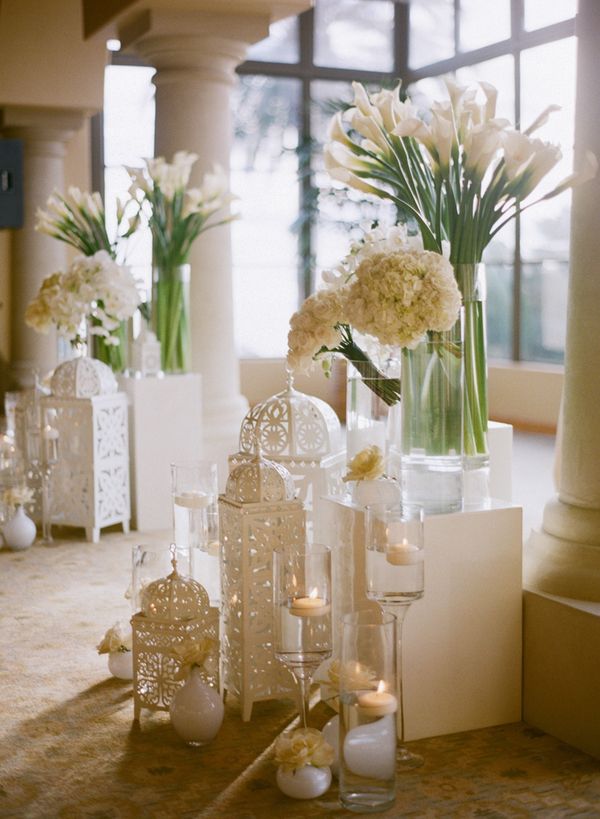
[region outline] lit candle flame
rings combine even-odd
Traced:
[[[377,687],[377,693],[383,693],[385,690],[385,684],[384,680],[380,680]]]
[[[309,598],[312,599],[313,599],[317,598],[318,592],[317,588],[315,586],[309,594]]]

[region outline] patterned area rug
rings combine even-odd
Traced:
[[[166,714],[143,714],[140,726],[134,725],[130,684],[108,676],[106,657],[97,655],[95,647],[108,627],[131,612],[123,591],[128,587],[132,544],[151,542],[161,538],[115,533],[104,534],[99,545],[62,540],[54,549],[36,545],[24,553],[0,552],[0,817],[80,819],[130,819],[134,817],[227,817],[245,819],[318,817],[350,815],[339,808],[335,787],[320,800],[299,803],[282,796],[275,786],[271,744],[295,713],[290,701],[256,704],[251,723],[243,724],[236,704],[228,702],[223,727],[217,738],[203,749],[188,748],[176,737]],[[410,743],[426,760],[422,769],[399,775],[396,805],[385,816],[436,817],[600,817],[600,763],[539,731],[517,724]],[[332,715],[322,703],[311,715],[317,725]]]

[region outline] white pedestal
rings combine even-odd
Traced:
[[[519,720],[521,716],[522,590],[521,574],[522,534],[521,508],[496,503],[492,509],[427,517],[425,525],[425,597],[410,606],[404,624],[404,653],[405,736],[408,740],[475,729]],[[324,541],[334,549],[334,565],[347,593],[340,595],[342,602],[333,613],[337,622],[344,611],[374,605],[366,597],[364,587],[364,512],[347,501],[329,497],[322,500],[328,534]]]
[[[509,424],[498,422],[490,421],[488,428],[488,445],[490,457],[490,497],[508,503],[512,503],[512,459],[513,427]]]
[[[131,378],[121,377],[119,381],[121,390],[127,394],[129,405],[130,452],[132,490],[132,516],[135,528],[146,531],[172,528],[172,516],[170,480],[170,463],[177,461],[188,461],[201,459],[203,455],[201,389],[201,377],[196,373],[150,378]]]

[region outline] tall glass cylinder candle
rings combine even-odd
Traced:
[[[171,465],[174,541],[178,547],[189,549],[191,576],[200,583],[208,592],[211,605],[218,606],[220,602],[220,554],[217,465],[211,462],[199,461],[175,463]]]
[[[396,780],[396,714],[399,704],[396,674],[396,619],[392,614],[363,610],[343,616],[342,623],[340,670],[340,714],[339,729],[340,769],[339,778],[340,800],[345,808],[358,813],[384,811],[394,803]]]

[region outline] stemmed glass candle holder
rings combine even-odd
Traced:
[[[318,544],[307,544],[303,552],[284,549],[273,551],[274,644],[276,656],[293,674],[297,682],[300,697],[300,714],[303,726],[307,727],[310,687],[312,675],[322,661],[331,656],[332,649],[331,628],[331,553],[328,547]]]
[[[388,809],[395,800],[396,745],[396,714],[399,710],[397,676],[396,645],[396,619],[392,613],[375,610],[360,610],[346,615],[342,619],[340,663],[340,764],[339,783],[341,804],[348,809],[357,812],[375,812]]]
[[[30,468],[30,476],[35,482],[39,481],[41,496],[42,534],[41,542],[47,545],[53,544],[51,517],[51,481],[53,468],[58,463],[59,451],[59,433],[57,425],[57,411],[51,408],[41,409],[40,396],[36,377],[36,386],[32,401],[26,409],[26,435],[27,457]]]
[[[191,564],[190,563],[191,576],[200,583],[208,592],[211,605],[218,606],[220,602],[220,556],[217,465],[210,462],[195,461],[171,464],[171,477],[173,509],[174,540],[178,547],[189,548]]]
[[[375,504],[367,507],[365,520],[366,568],[367,596],[378,603],[384,611],[396,616],[398,679],[400,706],[397,713],[397,726],[399,743],[398,762],[402,768],[414,768],[423,764],[423,757],[409,751],[404,745],[404,718],[402,672],[402,636],[403,622],[410,604],[424,595],[424,519],[423,510],[398,504]]]

